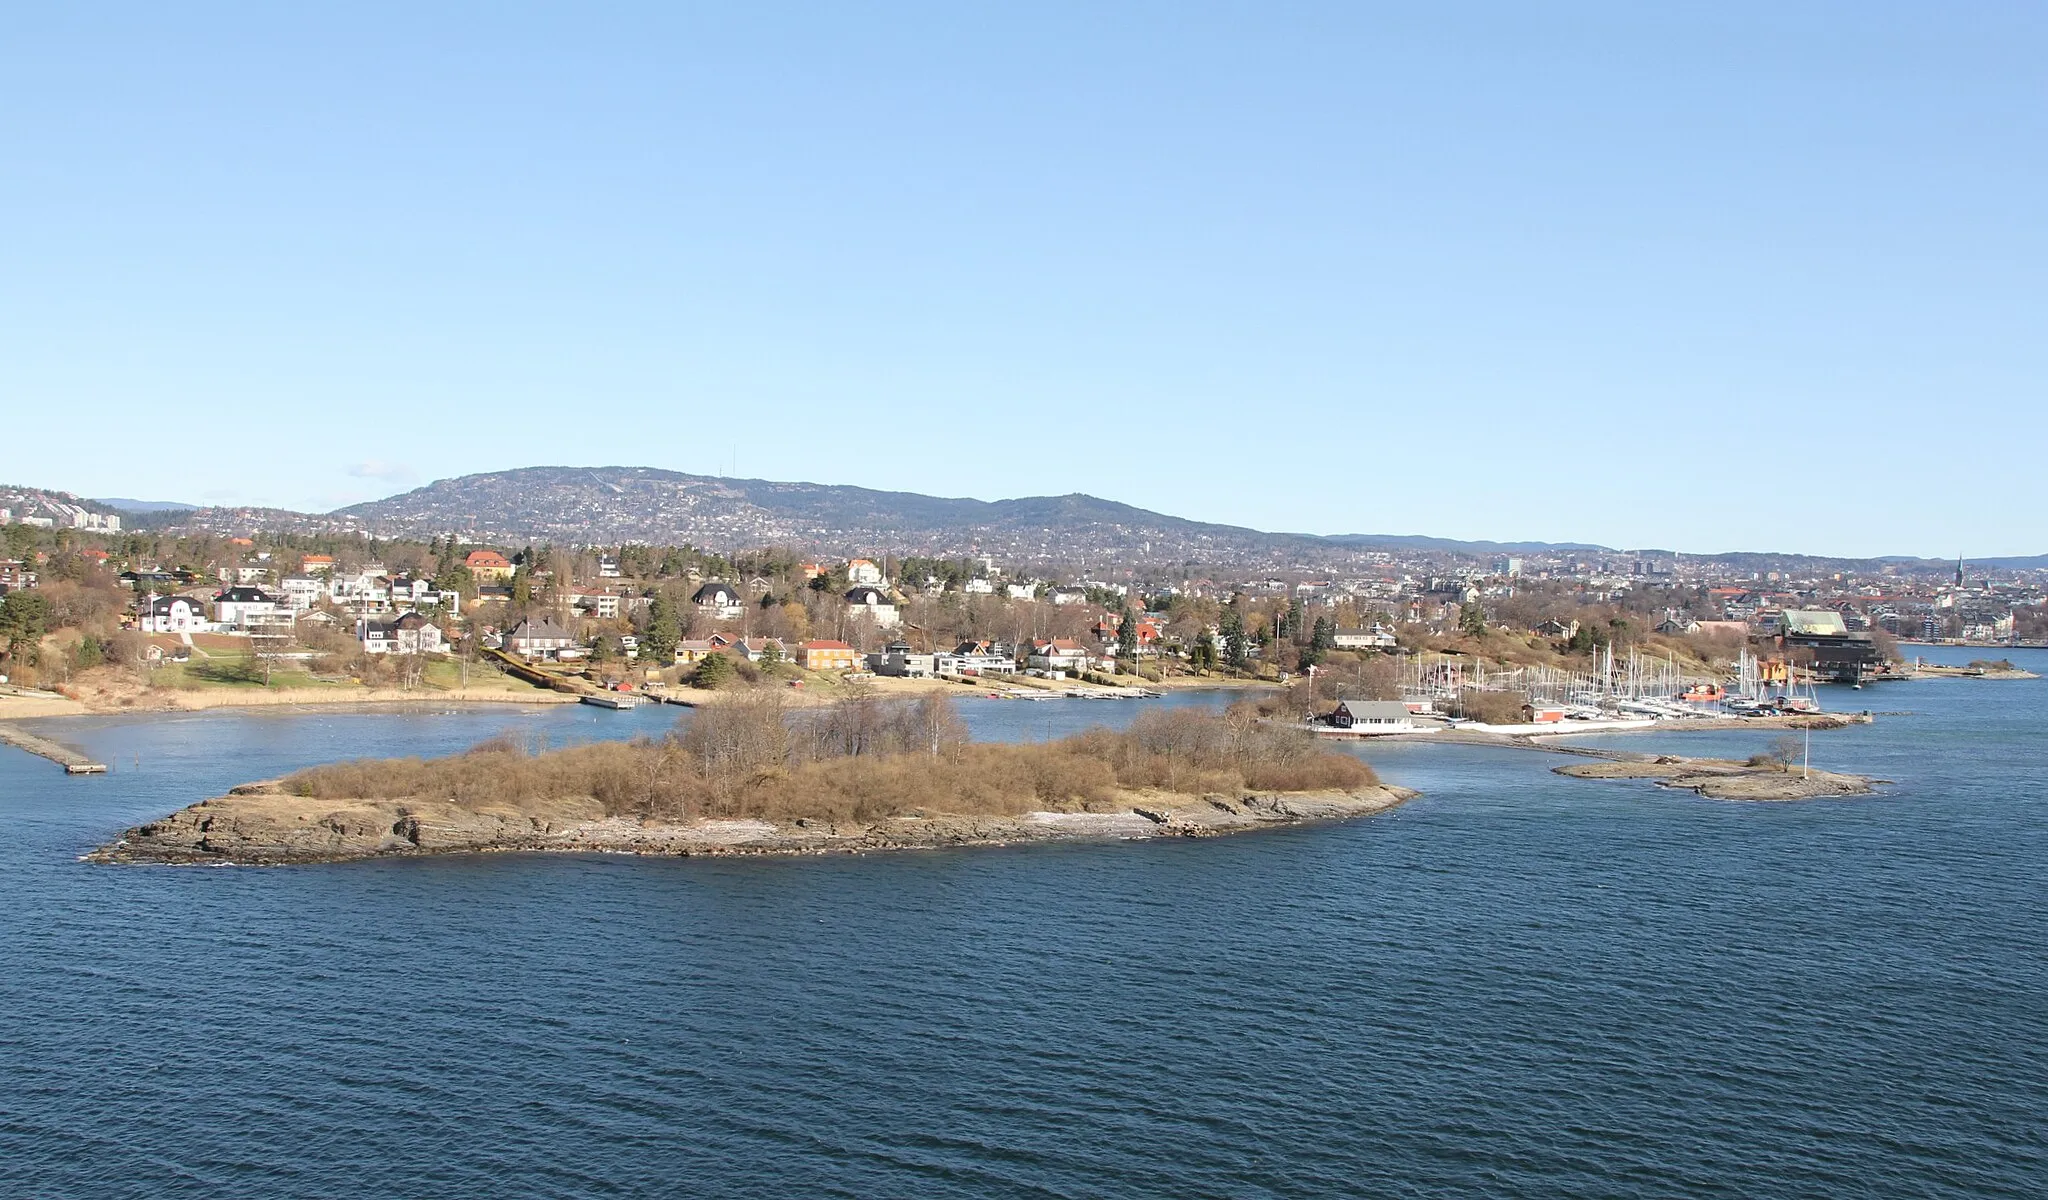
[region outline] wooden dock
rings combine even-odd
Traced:
[[[105,774],[108,770],[106,765],[92,761],[82,753],[7,724],[0,724],[0,742],[48,759],[64,767],[67,774]]]

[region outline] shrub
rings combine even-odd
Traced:
[[[1529,698],[1521,693],[1489,691],[1468,688],[1463,691],[1457,703],[1458,715],[1466,719],[1488,724],[1505,725],[1522,723],[1526,718],[1525,708]]]
[[[1012,815],[1032,810],[1083,811],[1117,802],[1119,789],[1151,789],[1194,795],[1260,790],[1354,789],[1377,782],[1370,768],[1353,756],[1321,746],[1302,730],[1264,723],[1247,705],[1219,714],[1182,709],[1147,712],[1122,733],[1097,728],[1052,744],[972,744],[944,695],[894,702],[862,697],[819,711],[785,714],[779,693],[761,692],[701,709],[684,729],[665,738],[587,745],[539,754],[503,736],[446,759],[358,760],[309,769],[286,779],[287,792],[324,799],[416,799],[518,806],[549,799],[592,796],[611,814],[674,819],[710,816],[873,821],[913,813]]]
[[[1751,756],[1745,763],[1750,767],[1784,771],[1788,771],[1792,763],[1800,758],[1802,753],[1801,739],[1788,735],[1777,738],[1763,751]]]

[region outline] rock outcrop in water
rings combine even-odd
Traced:
[[[273,782],[246,785],[136,828],[86,857],[94,862],[274,865],[440,854],[509,851],[604,852],[669,855],[863,852],[1057,841],[1209,836],[1367,815],[1394,807],[1418,793],[1380,784],[1350,792],[1255,793],[1195,797],[1163,793],[1129,792],[1127,808],[1093,812],[1030,812],[1015,816],[972,816],[935,813],[866,822],[722,820],[659,823],[606,815],[596,799],[574,798],[501,806],[416,801],[333,801],[286,794]]]
[[[1606,761],[1553,768],[1555,774],[1588,779],[1650,779],[1663,787],[1690,791],[1708,798],[1739,801],[1783,801],[1870,794],[1876,781],[1862,776],[1816,770],[1804,772],[1777,764],[1758,764],[1715,759],[1688,758],[1668,755],[1645,761]]]

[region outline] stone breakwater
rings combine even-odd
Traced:
[[[128,831],[121,839],[87,854],[89,862],[115,863],[285,865],[441,854],[499,852],[604,852],[661,855],[814,854],[1017,844],[1057,841],[1200,837],[1357,817],[1384,811],[1418,795],[1409,789],[1377,785],[1354,792],[1247,793],[1196,797],[1154,792],[1128,792],[1108,811],[971,815],[936,813],[859,822],[798,819],[780,823],[754,819],[647,820],[606,814],[596,800],[579,796],[520,805],[472,806],[430,801],[317,800],[283,793],[275,781],[247,785]]]

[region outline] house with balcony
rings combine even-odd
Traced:
[[[215,598],[216,622],[225,629],[244,630],[259,626],[270,627],[282,623],[288,626],[294,614],[288,602],[259,588],[237,586],[223,590]]]

